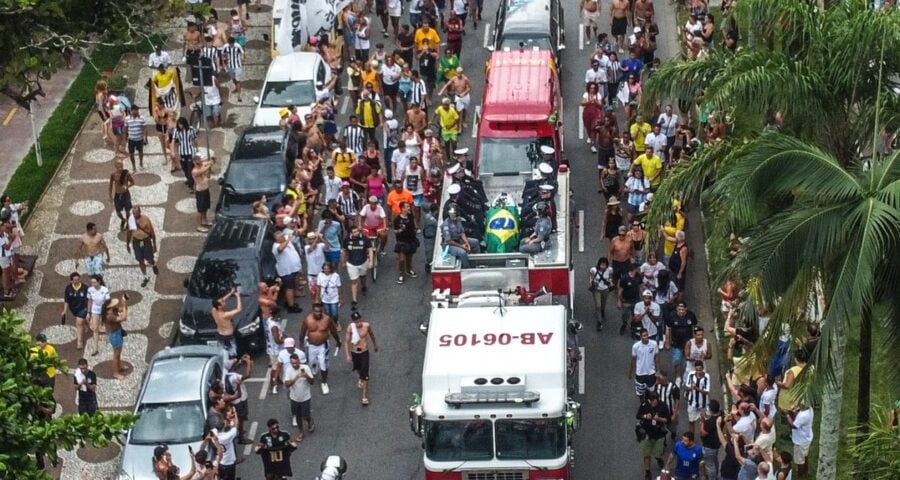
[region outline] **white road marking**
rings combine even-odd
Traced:
[[[255,420],[251,425],[246,437],[252,439],[256,437],[257,430],[259,425]],[[243,455],[246,457],[251,454],[254,444],[249,444],[244,447]]]
[[[341,107],[340,111],[341,115],[347,114],[346,113],[349,103],[350,98],[349,94],[345,96],[344,96]]]
[[[475,139],[477,135],[478,125],[480,123],[481,107],[480,105],[475,106],[475,111],[473,116],[471,137]]]
[[[265,400],[270,388],[271,367],[269,367],[263,377],[263,382],[262,389],[259,396],[259,400]]]
[[[489,22],[485,24],[485,29],[483,42],[483,46],[485,49],[488,48],[489,44],[491,27],[491,22],[490,24]]]
[[[261,383],[266,381],[266,378],[260,377],[253,377],[251,378],[245,379],[241,382],[246,383]]]
[[[579,363],[578,382],[579,382],[578,389],[579,394],[585,394],[585,347],[579,347],[581,359]]]
[[[583,120],[578,122],[579,126],[579,132],[578,136],[579,140],[583,140],[584,138],[584,124]],[[583,106],[579,106],[579,119],[583,117],[583,112],[584,108]]]
[[[580,23],[579,28],[579,49],[582,50],[584,49],[584,25]]]
[[[578,226],[579,224],[578,233],[578,244],[579,252],[584,252],[584,210],[578,210]]]

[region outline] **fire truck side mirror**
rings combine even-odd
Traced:
[[[415,435],[421,437],[423,434],[423,413],[421,405],[417,404],[410,406],[408,411],[410,428]]]
[[[571,432],[577,431],[579,429],[581,421],[581,403],[569,400],[566,406],[566,418],[567,426]]]

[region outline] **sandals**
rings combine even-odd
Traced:
[[[363,406],[368,406],[369,404],[369,399],[365,397],[363,397],[361,402]]]

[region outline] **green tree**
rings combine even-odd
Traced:
[[[64,52],[80,52],[85,59],[87,50],[98,44],[131,44],[147,41],[158,23],[183,7],[183,0],[153,0],[0,0],[0,92],[16,101],[23,108],[29,108],[29,102],[44,94],[41,83],[65,65]]]
[[[690,163],[673,171],[661,189],[656,207],[675,195],[689,196],[705,190],[721,223],[749,239],[743,254],[733,263],[733,269],[746,279],[752,279],[759,300],[777,305],[770,331],[777,331],[780,322],[796,322],[805,316],[810,293],[820,289],[827,304],[822,321],[822,338],[814,357],[816,390],[824,390],[821,418],[818,479],[836,478],[846,337],[850,328],[859,328],[861,340],[858,422],[863,430],[867,424],[872,322],[895,341],[898,327],[895,304],[885,286],[898,278],[896,259],[900,237],[900,162],[895,155],[879,155],[881,127],[896,124],[900,105],[894,91],[900,67],[900,12],[870,10],[864,0],[846,0],[824,10],[805,0],[745,0],[736,13],[752,31],[743,33],[755,43],[732,54],[720,50],[698,61],[680,61],[666,64],[650,79],[645,90],[645,102],[673,99],[689,104],[700,98],[720,111],[729,111],[743,126],[731,140],[708,147]],[[762,121],[777,112],[786,119],[780,133],[762,133]],[[772,337],[758,348],[772,348]],[[704,188],[710,178],[716,182],[711,188]],[[662,215],[653,210],[651,220]]]
[[[48,366],[64,372],[66,365],[57,357],[33,353],[34,342],[23,328],[24,319],[15,311],[4,311],[0,317],[0,354],[0,423],[0,479],[48,479],[53,478],[37,468],[35,456],[39,455],[48,458],[56,458],[57,450],[70,450],[82,443],[99,446],[105,445],[119,432],[130,427],[134,419],[133,415],[118,415],[98,414],[93,416],[65,414],[52,419],[41,413],[43,409],[52,409],[53,404],[53,388],[40,385],[39,379],[46,375]]]

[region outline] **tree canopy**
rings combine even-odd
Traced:
[[[127,44],[147,40],[160,20],[183,5],[183,1],[147,0],[0,0],[0,92],[16,101],[22,107],[27,108],[30,101],[44,94],[40,83],[65,65],[63,53],[67,51],[86,53],[91,46],[104,43]]]
[[[0,316],[0,332],[0,385],[0,479],[51,479],[49,475],[38,469],[35,455],[56,458],[57,450],[70,450],[82,443],[99,446],[105,445],[121,431],[130,427],[134,419],[133,415],[104,414],[100,413],[94,416],[71,414],[49,417],[47,410],[53,411],[53,389],[40,381],[50,367],[57,369],[58,376],[67,370],[65,363],[57,357],[33,352],[34,341],[23,329],[24,319],[15,311],[4,311]]]

